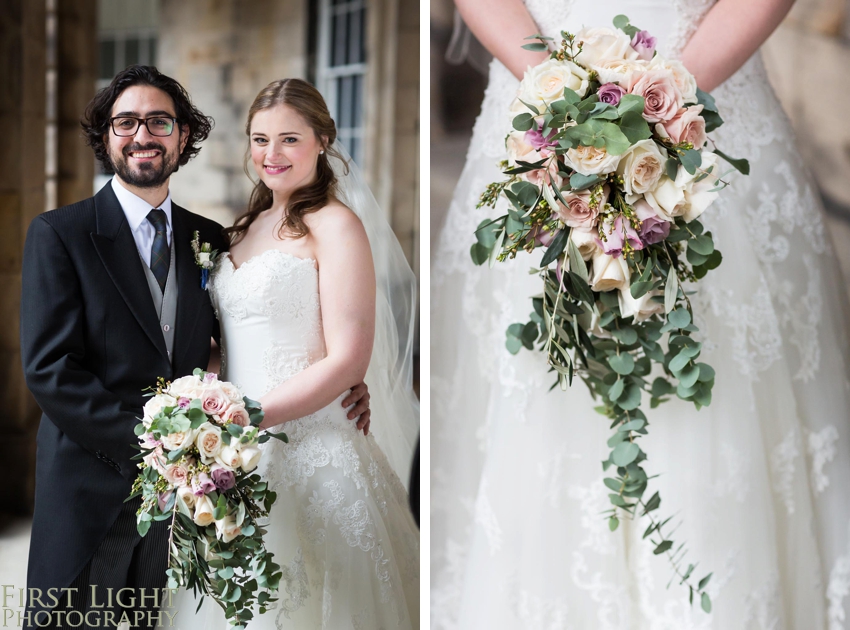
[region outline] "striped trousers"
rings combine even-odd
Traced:
[[[23,628],[49,628],[59,630],[89,628],[116,628],[122,620],[132,628],[169,627],[168,617],[164,613],[169,602],[168,591],[163,594],[167,579],[169,521],[154,522],[145,537],[140,537],[136,528],[136,512],[142,500],[138,497],[124,504],[116,520],[88,563],[69,587],[60,593],[58,603],[45,595],[39,603],[28,600]]]

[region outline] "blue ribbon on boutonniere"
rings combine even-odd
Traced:
[[[206,242],[201,243],[199,239],[199,233],[196,229],[193,234],[193,238],[191,244],[194,255],[195,263],[201,270],[201,288],[205,290],[207,289],[210,271],[214,266],[216,257],[218,256],[218,250],[212,250],[210,243]]]

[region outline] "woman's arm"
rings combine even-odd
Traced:
[[[524,39],[541,31],[537,26],[521,0],[455,0],[456,6],[466,24],[482,45],[513,73],[517,78],[521,80],[528,66],[534,66],[548,59],[548,52],[534,52],[522,49],[522,45],[530,43]]]
[[[206,371],[217,374],[221,377],[221,354],[220,349],[215,340],[211,338],[210,342],[211,346],[209,362]]]
[[[745,3],[738,0],[719,0],[708,13],[683,50],[681,60],[686,67],[695,77],[698,85],[703,91],[710,92],[737,71],[769,37],[789,11],[795,0],[749,0]]]
[[[328,405],[346,390],[363,380],[370,361],[374,338],[376,289],[374,269],[369,242],[361,222],[349,209],[341,205],[332,205],[311,216],[310,227],[315,256],[319,265],[319,295],[327,356],[269,392],[260,401],[265,412],[265,418],[261,426],[266,428],[308,415]]]

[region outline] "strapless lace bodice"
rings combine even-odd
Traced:
[[[318,271],[314,260],[300,258],[273,248],[251,258],[236,269],[228,252],[222,255],[210,278],[211,299],[221,326],[223,359],[222,377],[231,380],[248,396],[257,399],[279,384],[325,356],[318,286]]]

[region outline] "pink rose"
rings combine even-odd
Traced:
[[[640,59],[647,61],[651,60],[654,54],[657,41],[648,31],[643,30],[636,33],[631,41],[631,46],[638,54]]]
[[[603,187],[602,193],[593,198],[590,190],[564,194],[564,199],[567,203],[566,207],[559,203],[556,212],[559,218],[567,225],[571,227],[589,229],[595,227],[600,209],[604,207],[607,200],[607,187]]]
[[[161,475],[165,472],[165,462],[167,461],[162,446],[157,446],[154,450],[143,457],[144,463],[155,468]]]
[[[703,105],[695,105],[690,107],[680,109],[674,118],[667,122],[656,125],[656,130],[660,135],[668,137],[676,144],[687,142],[692,144],[695,150],[703,147],[707,140],[705,129],[705,121],[700,114],[703,109]]]
[[[644,245],[639,236],[629,221],[621,214],[618,215],[613,224],[607,223],[603,228],[606,238],[604,241],[600,239],[598,242],[604,253],[615,258],[619,258],[622,254],[626,242],[628,242],[632,250],[642,250]]]
[[[152,449],[158,446],[161,446],[162,442],[155,439],[152,433],[146,431],[140,438],[140,445],[147,449]]]
[[[226,409],[230,402],[226,395],[217,388],[203,392],[202,398],[202,405],[203,411],[209,415],[219,415]]]
[[[647,245],[655,244],[662,241],[668,237],[671,227],[671,223],[659,217],[647,201],[641,199],[634,204],[634,208],[638,218],[641,222],[641,226],[639,234],[643,242]]]
[[[225,422],[229,421],[241,427],[246,427],[250,425],[250,418],[243,403],[231,404],[224,413],[222,418]]]
[[[600,87],[597,93],[600,102],[609,104],[614,106],[618,105],[623,95],[626,95],[626,90],[622,87],[614,83],[606,83]]]
[[[160,512],[164,512],[167,504],[173,492],[172,490],[164,493],[159,493],[157,501]]]
[[[643,116],[647,121],[652,123],[668,121],[674,117],[683,104],[683,97],[671,75],[663,70],[651,70],[644,73],[636,73],[631,78],[627,88],[629,93],[645,97],[645,105]]]
[[[175,486],[183,486],[187,485],[188,475],[188,468],[186,464],[171,464],[166,467],[163,475],[169,483]]]
[[[193,493],[196,497],[203,496],[216,489],[216,485],[212,480],[207,473],[201,472],[201,473],[193,477],[191,484]]]

